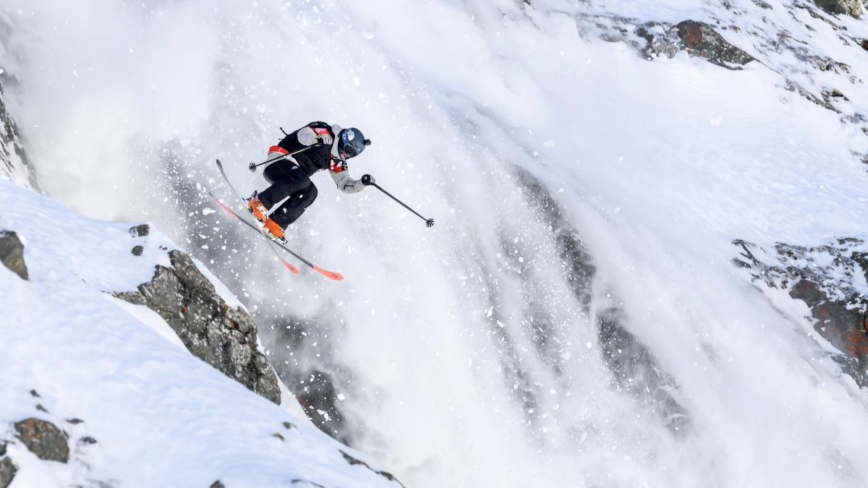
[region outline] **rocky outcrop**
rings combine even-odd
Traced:
[[[24,248],[22,243],[17,234],[11,231],[0,231],[0,260],[5,267],[16,274],[24,280],[28,280],[28,271],[24,259]]]
[[[0,488],[8,488],[11,484],[15,476],[17,469],[13,462],[7,457],[0,459]]]
[[[675,26],[677,34],[686,52],[692,56],[701,57],[714,64],[731,69],[740,69],[744,65],[754,60],[750,55],[729,43],[709,25],[701,22],[688,20],[680,23]]]
[[[574,295],[585,308],[585,312],[591,316],[598,327],[598,337],[604,362],[613,375],[613,388],[631,396],[640,404],[655,412],[673,435],[683,435],[691,424],[688,412],[677,400],[678,385],[659,363],[649,349],[633,334],[628,331],[628,320],[616,304],[618,300],[611,299],[608,304],[600,301],[600,310],[592,314],[591,305],[595,286],[604,286],[593,281],[597,271],[592,262],[591,256],[577,233],[571,229],[558,204],[542,183],[526,172],[521,172],[519,176],[524,190],[530,194],[529,201],[536,205],[543,219],[555,233],[559,256],[566,267],[565,272]],[[614,291],[607,291],[605,295],[615,295]]]
[[[849,238],[838,240],[822,246],[807,247],[777,243],[772,251],[740,240],[734,242],[743,251],[734,262],[739,266],[750,270],[752,281],[763,283],[770,288],[786,290],[790,297],[803,301],[810,309],[815,331],[843,354],[833,357],[845,371],[861,386],[868,387],[868,292],[864,285],[868,280],[868,248],[863,240]]]
[[[862,6],[859,0],[813,0],[816,5],[825,11],[831,14],[840,14],[849,15],[855,18],[860,18],[862,13]]]
[[[217,293],[213,285],[199,270],[189,256],[177,249],[169,253],[172,268],[157,266],[152,280],[139,286],[137,292],[115,293],[115,296],[131,303],[146,306],[161,316],[174,331],[191,353],[251,390],[275,403],[280,404],[280,393],[276,376],[265,356],[257,347],[257,326],[248,313],[241,308],[230,308]],[[134,228],[131,232],[136,233],[138,228]]]
[[[18,422],[13,425],[17,437],[28,449],[40,459],[48,461],[54,461],[67,464],[70,454],[67,434],[50,422],[35,418],[30,418]]]
[[[0,174],[4,174],[17,184],[34,189],[38,188],[35,174],[25,152],[20,131],[12,118],[9,114],[5,103],[3,87],[0,83]]]

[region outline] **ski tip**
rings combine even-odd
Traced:
[[[326,270],[322,269],[317,266],[313,266],[314,270],[326,277],[336,281],[343,281],[344,277],[339,273]]]
[[[296,275],[300,274],[300,273],[299,269],[284,260],[281,260],[286,268],[291,272]]]

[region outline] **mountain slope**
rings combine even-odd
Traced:
[[[90,220],[5,180],[0,180],[0,227],[15,230],[23,242],[28,274],[28,281],[0,267],[0,310],[3,314],[0,377],[0,442],[17,470],[11,487],[90,486],[210,486],[219,480],[223,486],[399,486],[364,466],[351,463],[361,457],[319,432],[307,422],[256,395],[193,356],[161,317],[144,307],[128,304],[113,297],[109,292],[129,292],[152,278],[155,265],[171,266],[167,250],[176,247],[165,237],[155,232],[142,239],[131,237],[128,225]],[[25,436],[13,429],[13,423],[33,417],[50,422],[68,434],[68,462],[41,461],[26,447]],[[130,251],[137,245],[142,247],[139,256]]]

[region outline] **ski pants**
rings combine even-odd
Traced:
[[[314,201],[318,194],[318,190],[303,169],[289,161],[279,161],[268,166],[264,172],[265,178],[272,185],[258,195],[259,199],[270,212],[269,217],[284,229],[297,220]],[[290,197],[279,207],[272,210],[272,207],[288,197]]]

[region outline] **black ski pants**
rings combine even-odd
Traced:
[[[267,209],[271,210],[274,205],[289,197],[281,206],[270,213],[269,217],[284,229],[298,219],[317,197],[318,190],[304,170],[290,161],[279,161],[268,166],[264,172],[265,178],[272,185],[257,196]]]

